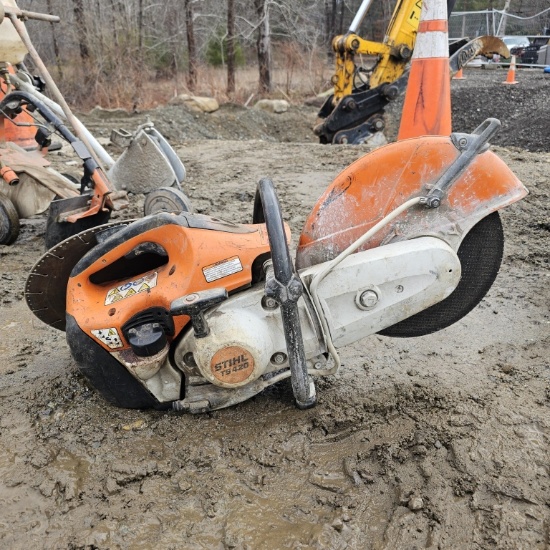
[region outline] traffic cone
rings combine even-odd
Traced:
[[[448,54],[448,17],[446,0],[423,0],[419,26],[412,61],[399,132],[398,140],[425,135],[448,135],[452,132],[450,90],[450,72]]]
[[[464,75],[463,74],[463,70],[461,67],[457,72],[453,78],[453,79],[458,80],[465,79]]]
[[[516,60],[516,56],[512,55],[509,69],[507,74],[507,78],[504,84],[515,84],[519,83],[515,80]]]

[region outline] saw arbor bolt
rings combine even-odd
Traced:
[[[376,306],[379,300],[379,295],[373,290],[366,290],[360,294],[359,298],[359,302],[362,307],[366,309],[370,309]]]

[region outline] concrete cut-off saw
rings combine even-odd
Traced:
[[[33,268],[26,285],[26,302],[39,319],[66,332],[70,350],[81,372],[106,400],[120,407],[169,409],[198,413],[219,409],[241,402],[289,377],[297,407],[306,409],[316,403],[315,378],[334,374],[340,365],[337,349],[372,334],[400,337],[420,336],[440,330],[459,320],[476,306],[492,285],[502,261],[503,233],[498,210],[524,197],[528,192],[503,161],[488,149],[488,141],[501,125],[497,119],[488,119],[471,134],[417,137],[387,145],[365,155],[339,174],[315,205],[306,222],[293,264],[288,247],[290,232],[283,219],[273,182],[263,178],[258,184],[251,224],[235,224],[197,213],[155,214],[136,221],[102,225],[67,239],[45,254]]]

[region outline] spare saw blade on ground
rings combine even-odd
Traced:
[[[27,280],[25,290],[25,298],[30,309],[41,321],[59,330],[65,330],[66,293],[67,285],[71,271],[78,261],[90,250],[98,244],[98,235],[129,224],[133,219],[96,226],[71,237],[61,242],[46,252],[33,268]]]

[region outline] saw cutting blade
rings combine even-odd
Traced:
[[[34,266],[26,282],[25,291],[26,302],[33,313],[43,322],[59,330],[65,330],[66,292],[68,282],[71,271],[78,261],[90,250],[98,244],[97,236],[101,233],[119,227],[127,226],[133,220],[128,220],[96,226],[64,240],[46,252]]]

